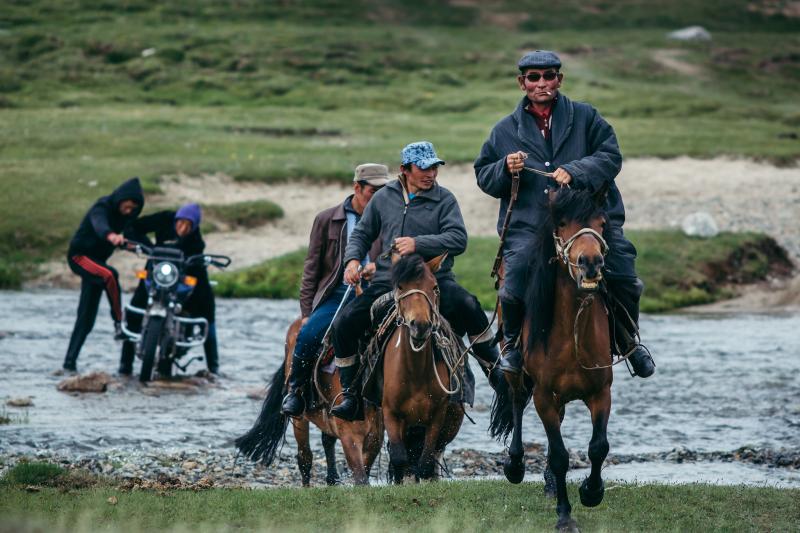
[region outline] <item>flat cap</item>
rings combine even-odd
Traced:
[[[546,50],[536,50],[525,54],[518,62],[518,66],[520,70],[531,69],[535,69],[554,68],[559,69],[561,66],[561,62],[559,58],[554,52]]]
[[[386,165],[373,163],[363,163],[365,164],[358,165],[355,170],[353,182],[358,182],[363,181],[373,186],[380,187],[386,185],[389,181],[388,167]]]

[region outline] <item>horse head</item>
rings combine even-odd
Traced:
[[[608,221],[604,209],[608,188],[605,186],[593,194],[587,191],[565,188],[549,191],[549,202],[553,231],[553,238],[557,261],[561,269],[566,270],[581,291],[596,291],[603,276],[604,258],[609,249],[603,236]]]
[[[437,281],[434,275],[447,255],[446,253],[425,262],[419,254],[413,254],[406,256],[393,256],[392,281],[398,316],[398,323],[408,327],[412,350],[419,351],[427,342],[438,325],[439,319],[438,307],[439,303],[439,289]]]

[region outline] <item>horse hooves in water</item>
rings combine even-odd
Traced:
[[[580,531],[575,520],[571,518],[561,518],[556,525],[556,529],[560,532],[571,533],[580,533]]]
[[[557,494],[556,489],[556,480],[554,475],[552,471],[548,466],[544,472],[544,493],[547,498],[555,498]]]
[[[586,478],[579,488],[580,499],[582,504],[587,507],[594,507],[598,505],[602,502],[604,495],[604,482],[601,480],[600,486],[596,489],[591,489],[589,485],[589,478]]]
[[[525,474],[525,468],[522,456],[516,458],[509,456],[504,463],[504,474],[508,481],[514,484],[518,484],[523,481]]]

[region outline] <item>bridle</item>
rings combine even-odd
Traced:
[[[553,235],[556,253],[556,257],[553,259],[559,260],[567,267],[570,277],[577,282],[578,280],[573,270],[579,268],[579,265],[570,261],[569,254],[573,245],[580,236],[589,234],[594,237],[599,243],[601,248],[601,252],[604,257],[607,254],[609,249],[607,243],[600,233],[591,228],[583,228],[565,241],[554,232]]]
[[[440,294],[438,284],[433,287],[435,303],[426,292],[420,289],[410,289],[401,293],[395,292],[394,298],[397,311],[396,323],[398,327],[405,326],[409,328],[409,344],[413,352],[420,352],[433,335],[438,331],[441,321],[441,317],[438,308],[438,303]],[[431,314],[431,327],[422,343],[418,347],[415,346],[413,337],[410,333],[410,324],[400,311],[400,301],[414,294],[422,294],[429,306]]]

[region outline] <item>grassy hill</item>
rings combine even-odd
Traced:
[[[737,0],[654,2],[639,0],[546,3],[542,0],[476,2],[284,0],[280,1],[195,2],[42,0],[30,2],[4,0],[0,6],[0,153],[2,160],[0,214],[0,286],[13,285],[32,273],[34,262],[63,252],[69,237],[89,203],[132,174],[142,176],[150,192],[157,192],[160,175],[225,171],[238,179],[269,181],[300,177],[324,180],[346,179],[354,165],[367,159],[396,163],[400,147],[413,140],[430,139],[450,162],[471,162],[492,125],[511,110],[519,98],[514,66],[522,51],[540,47],[558,50],[564,58],[565,92],[577,100],[590,100],[616,127],[625,156],[744,155],[789,164],[800,155],[800,108],[796,89],[800,76],[800,23],[777,2]],[[691,24],[704,24],[714,35],[711,43],[681,43],[665,39],[665,32]]]

